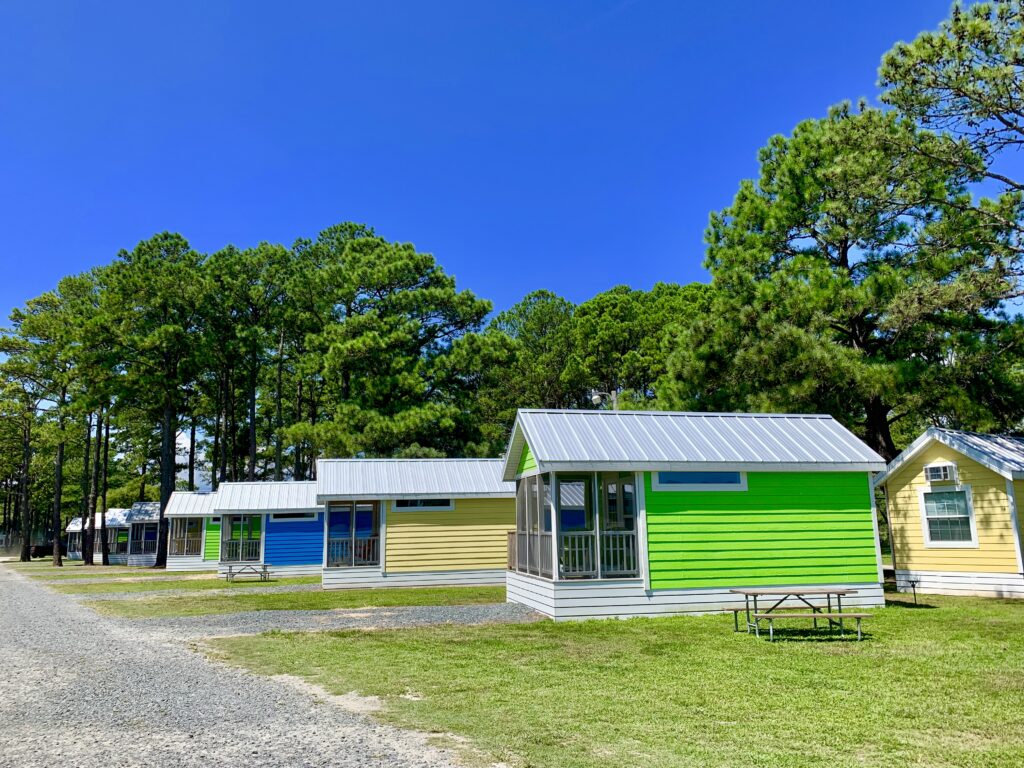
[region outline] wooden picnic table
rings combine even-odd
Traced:
[[[794,598],[808,607],[811,612],[805,616],[812,618],[816,629],[818,618],[828,619],[830,629],[834,624],[843,632],[842,601],[843,596],[857,594],[858,589],[818,587],[805,588],[795,587],[783,587],[779,588],[764,588],[730,589],[731,593],[744,595],[747,631],[753,630],[759,637],[759,622],[763,619],[770,617],[783,603]],[[759,609],[758,598],[770,598],[775,601],[766,609]],[[819,605],[814,605],[808,598],[825,598],[826,602],[825,610]],[[836,599],[836,612],[832,611],[832,596]],[[858,618],[858,632],[863,614],[849,618]],[[788,614],[794,618],[806,615]],[[778,613],[779,617],[784,617],[786,613]],[[753,604],[753,616],[751,610],[751,600]]]

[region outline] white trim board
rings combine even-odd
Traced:
[[[488,585],[499,586],[505,584],[505,571],[501,569],[419,572],[405,572],[384,574],[378,567],[322,569],[322,585],[324,589],[389,588],[432,586],[457,586]]]
[[[895,573],[898,592],[906,593],[914,591],[923,594],[934,594],[1012,598],[1024,598],[1024,573],[996,573],[945,571],[925,571],[897,569]],[[917,582],[915,586],[911,586],[911,581]]]
[[[647,590],[640,580],[589,582],[584,580],[569,582],[554,582],[514,572],[506,572],[507,601],[523,604],[555,620],[577,620],[603,618],[655,617],[685,614],[701,614],[721,612],[745,605],[743,596],[730,592],[731,587],[682,590]],[[881,583],[821,585],[830,587],[857,589],[857,594],[843,597],[843,607],[879,607],[885,604]]]

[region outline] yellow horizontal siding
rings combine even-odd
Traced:
[[[480,570],[505,568],[507,553],[507,533],[515,528],[515,499],[455,499],[453,511],[392,511],[389,507],[386,516],[385,553],[385,568],[388,573],[429,571]]]
[[[1015,538],[1009,510],[1005,478],[967,457],[942,444],[934,442],[887,480],[888,507],[897,567],[910,570],[994,573],[1013,573],[1018,571]],[[920,492],[929,486],[924,477],[924,465],[944,461],[956,463],[961,484],[970,486],[978,543],[977,548],[927,547],[924,539]]]

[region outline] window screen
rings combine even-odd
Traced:
[[[930,542],[969,542],[973,540],[970,522],[970,513],[965,490],[924,493],[925,514]]]

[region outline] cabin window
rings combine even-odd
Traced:
[[[400,511],[450,511],[454,510],[454,504],[452,499],[445,498],[441,499],[417,498],[413,499],[397,499],[392,502],[392,509],[397,512]]]
[[[947,463],[926,466],[924,469],[926,481],[931,484],[938,483],[956,483],[956,468],[954,464]]]
[[[925,535],[928,546],[975,546],[976,540],[969,488],[922,492]]]
[[[315,520],[319,517],[317,512],[290,512],[288,513],[275,513],[271,515],[271,519],[276,521]]]
[[[746,473],[727,471],[664,471],[654,473],[652,488],[655,491],[715,491],[722,490],[745,491],[747,487]]]

